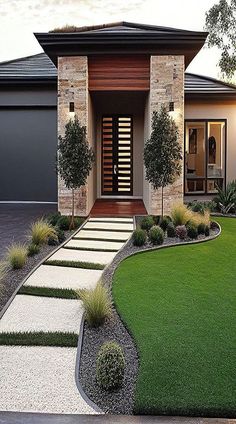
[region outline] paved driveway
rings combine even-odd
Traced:
[[[27,241],[27,236],[29,231],[29,227],[32,222],[46,214],[53,212],[57,210],[57,205],[41,204],[0,204],[0,260],[4,257],[6,249],[12,242],[23,242]]]

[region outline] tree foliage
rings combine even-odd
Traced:
[[[232,78],[236,70],[236,4],[236,0],[220,0],[217,4],[213,5],[206,14],[206,28],[209,32],[208,41],[208,47],[218,47],[221,51],[221,57],[219,63],[220,68],[223,76],[228,78]]]
[[[179,143],[179,136],[178,129],[172,117],[170,117],[165,107],[163,105],[159,111],[154,111],[152,118],[152,130],[150,138],[146,143],[144,149],[144,161],[146,169],[146,179],[153,185],[154,189],[163,188],[169,184],[173,184],[177,177],[181,172],[181,162],[182,156],[181,151],[181,147]],[[162,216],[163,214],[163,189],[162,191]]]
[[[71,228],[74,228],[74,190],[77,189],[86,184],[87,179],[92,167],[94,160],[94,152],[89,146],[86,135],[86,127],[80,125],[79,119],[75,115],[75,119],[68,122],[65,127],[65,137],[59,136],[57,169],[67,188],[72,190],[72,223]]]

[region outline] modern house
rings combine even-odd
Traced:
[[[58,184],[55,169],[57,134],[63,135],[67,121],[75,114],[87,129],[88,140],[96,155],[96,162],[85,187],[76,192],[76,214],[87,216],[97,199],[142,199],[148,213],[158,214],[160,210],[160,193],[154,190],[146,180],[143,162],[143,151],[145,140],[150,136],[152,112],[164,104],[177,123],[183,154],[183,172],[176,182],[164,190],[165,212],[175,202],[189,196],[193,198],[213,196],[216,190],[216,184],[224,186],[226,182],[236,178],[236,87],[210,78],[186,73],[185,70],[205,43],[207,33],[123,22],[91,27],[83,27],[72,33],[64,32],[39,33],[35,35],[45,53],[0,64],[0,201],[20,201],[58,202],[58,208],[63,213],[70,213],[71,194],[59,179]]]

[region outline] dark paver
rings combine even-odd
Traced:
[[[8,412],[0,412],[0,424],[235,424],[236,420],[232,419],[202,418],[178,417],[167,417],[145,416],[99,415],[75,415],[43,414]]]
[[[29,230],[30,224],[39,218],[49,213],[57,210],[57,204],[0,204],[0,260],[5,256],[6,248],[8,246],[13,242],[23,242],[27,241],[27,237]]]

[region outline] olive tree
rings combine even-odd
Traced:
[[[144,149],[144,162],[146,170],[146,178],[152,185],[155,190],[161,188],[162,205],[161,212],[163,218],[164,201],[163,200],[163,190],[167,185],[172,184],[181,173],[181,161],[182,157],[178,129],[173,118],[169,114],[163,105],[159,111],[154,111],[152,117],[152,129],[150,138],[146,141]]]
[[[74,229],[75,225],[74,220],[74,215],[75,209],[74,205],[75,201],[75,190],[86,184],[87,179],[91,170],[95,158],[94,153],[91,147],[89,147],[86,134],[86,127],[81,125],[76,115],[74,120],[69,120],[65,127],[65,137],[59,136],[58,150],[57,167],[60,176],[64,182],[66,187],[71,190],[72,198],[72,208],[70,229]]]

